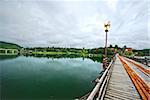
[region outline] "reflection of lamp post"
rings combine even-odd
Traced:
[[[107,65],[107,34],[109,31],[108,30],[110,27],[110,21],[106,22],[108,23],[104,23],[104,26],[106,34],[105,45],[105,56],[103,60],[104,60],[104,66],[106,69]]]

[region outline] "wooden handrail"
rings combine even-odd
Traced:
[[[103,91],[106,86],[106,84],[104,83],[108,82],[108,78],[110,78],[107,76],[110,76],[110,71],[111,73],[110,69],[111,69],[114,62],[114,58],[113,58],[110,63],[106,70],[104,72],[100,79],[97,79],[97,84],[96,85],[88,97],[87,100],[93,100],[93,99],[100,89],[100,92],[98,93],[100,93],[97,99],[101,98],[100,97],[100,95],[102,92],[106,92],[104,91]]]

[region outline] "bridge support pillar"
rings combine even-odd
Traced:
[[[7,50],[5,50],[5,54],[7,54]]]
[[[15,54],[15,50],[12,50],[12,54]]]

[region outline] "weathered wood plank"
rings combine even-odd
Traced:
[[[111,77],[109,81],[109,82],[106,92],[104,100],[141,100],[140,97],[140,96],[137,91],[134,85],[126,72],[123,66],[118,57],[117,57],[115,62]]]
[[[135,92],[128,92],[116,89],[109,89],[108,93],[109,92],[113,92],[117,93],[124,94],[132,95],[138,97],[140,95],[133,93]]]

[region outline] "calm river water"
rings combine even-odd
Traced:
[[[19,57],[11,59],[0,59],[0,83],[1,89],[0,94],[2,98],[0,99],[5,100],[72,100],[83,95],[93,89],[94,85],[95,84],[90,82],[95,79],[103,69],[101,63],[97,62],[93,62],[91,59],[75,58],[69,59],[71,58],[63,58],[57,59],[47,58],[43,58],[29,57],[19,56]]]

